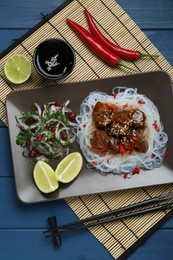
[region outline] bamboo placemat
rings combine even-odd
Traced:
[[[43,16],[43,20],[30,31],[20,39],[15,42],[11,47],[1,54],[0,81],[0,117],[5,124],[7,124],[5,101],[7,94],[16,90],[36,88],[41,86],[59,83],[83,81],[94,79],[125,75],[131,73],[125,69],[111,68],[101,61],[89,51],[68,26],[65,21],[68,16],[88,29],[86,20],[83,11],[86,7],[94,18],[96,22],[106,36],[120,45],[130,49],[137,49],[142,52],[151,53],[160,55],[158,59],[146,59],[140,60],[134,63],[130,62],[124,62],[140,72],[163,70],[167,72],[173,80],[173,70],[171,66],[134,22],[114,0],[74,0],[72,1],[66,1],[65,4],[58,8],[50,15]],[[9,56],[13,53],[20,53],[28,56],[32,64],[32,56],[35,49],[38,44],[45,39],[55,37],[65,39],[74,47],[76,54],[76,65],[73,73],[66,78],[57,82],[48,81],[40,77],[32,66],[32,77],[25,83],[20,86],[16,86],[7,82],[3,72],[4,63]],[[124,220],[114,223],[108,224],[90,229],[92,233],[109,251],[113,258],[123,259],[130,253],[155,229],[166,219],[171,215],[170,211],[164,211]],[[173,190],[173,184],[163,185],[122,191],[118,191],[100,194],[69,198],[65,200],[80,219],[89,216],[130,204],[142,200],[150,198]]]

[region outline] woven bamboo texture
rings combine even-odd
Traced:
[[[10,92],[23,89],[37,88],[45,85],[84,81],[95,79],[126,75],[130,73],[127,69],[110,67],[101,61],[93,54],[89,50],[79,39],[66,23],[67,17],[79,23],[84,27],[88,29],[86,20],[83,11],[85,7],[89,10],[98,26],[104,34],[107,37],[117,44],[130,49],[137,49],[142,52],[147,53],[159,54],[159,58],[155,59],[145,59],[134,62],[123,61],[125,64],[135,69],[139,72],[144,72],[160,70],[166,71],[173,80],[173,70],[171,66],[135,23],[114,0],[109,0],[105,1],[99,0],[73,0],[61,10],[54,13],[51,17],[47,16],[43,16],[43,23],[31,32],[28,36],[23,39],[18,41],[15,47],[1,58],[0,75],[0,117],[3,122],[8,125],[6,114],[5,99]],[[66,78],[62,80],[52,82],[41,78],[32,66],[32,76],[28,81],[20,86],[16,86],[8,82],[5,77],[3,69],[6,59],[13,53],[20,53],[28,56],[31,62],[34,50],[39,43],[46,39],[55,37],[66,40],[72,45],[76,53],[76,65],[73,72]],[[124,254],[128,250],[163,218],[165,217],[168,212],[163,211],[142,216],[96,227],[90,228],[90,232],[108,249],[113,258],[123,258]],[[133,203],[138,201],[147,199],[173,190],[173,185],[165,185],[105,193],[100,194],[76,197],[66,199],[66,201],[79,218],[86,217]]]

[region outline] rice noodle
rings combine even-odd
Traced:
[[[164,156],[166,151],[166,145],[168,140],[168,136],[163,130],[163,125],[160,120],[160,116],[157,108],[152,101],[145,96],[137,93],[137,89],[122,87],[115,87],[112,91],[112,96],[108,95],[105,93],[97,91],[90,93],[84,100],[81,105],[80,110],[80,114],[76,118],[78,125],[74,128],[75,132],[76,138],[85,157],[89,168],[95,168],[103,174],[113,173],[114,174],[120,174],[127,173],[132,174],[132,171],[137,167],[144,169],[150,170],[161,166],[163,161]],[[92,135],[93,127],[93,121],[92,116],[93,108],[98,101],[111,103],[116,104],[117,107],[121,108],[128,103],[128,110],[132,108],[139,109],[145,113],[146,117],[146,128],[144,134],[147,139],[148,145],[149,147],[146,153],[137,152],[134,149],[131,155],[127,154],[127,153],[122,156],[121,154],[112,155],[107,153],[104,157],[95,152],[91,150],[90,139]],[[157,131],[154,126],[157,122]],[[116,99],[114,94],[114,93],[116,93]]]

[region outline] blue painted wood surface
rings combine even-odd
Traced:
[[[48,226],[47,221],[47,217],[51,215],[56,215],[60,224],[76,219],[75,215],[63,200],[59,201],[34,205],[26,205],[21,203],[16,196],[15,185],[8,132],[8,128],[0,121],[0,196],[1,200],[0,205],[0,259],[8,260],[11,259],[31,259],[33,260],[38,259],[83,260],[102,260],[112,259],[110,255],[100,243],[87,231],[78,232],[74,235],[63,236],[63,244],[61,248],[55,249],[52,243],[43,238],[42,231]],[[133,19],[170,63],[173,65],[173,0],[116,0],[121,6]],[[64,2],[64,0],[42,0],[38,1],[32,0],[25,1],[21,0],[1,0],[0,9],[0,52],[7,48],[13,41],[21,36],[41,19],[40,12],[49,13],[54,10],[57,6]],[[173,259],[173,216],[163,225],[143,244],[127,259],[133,260],[142,259],[162,259],[169,260]]]

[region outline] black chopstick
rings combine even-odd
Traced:
[[[61,235],[66,234],[71,232],[76,231],[83,229],[94,227],[100,225],[107,224],[105,223],[110,223],[115,221],[122,220],[133,217],[146,214],[149,213],[161,210],[172,209],[173,207],[173,202],[169,202],[171,203],[163,204],[165,205],[156,206],[149,208],[138,211],[133,212],[126,214],[122,214],[124,215],[117,216],[104,220],[100,220],[100,221],[88,224],[74,227],[62,230],[59,230],[59,226],[57,229],[58,231],[58,235]],[[46,238],[53,237],[55,236],[51,234],[51,235],[46,236]]]
[[[125,211],[134,209],[145,206],[156,203],[165,201],[173,198],[172,197],[173,192],[171,192],[160,196],[145,200],[134,204],[119,208],[120,209],[113,210],[96,215],[83,219],[72,222],[59,226],[58,227],[59,231],[61,229],[70,228],[74,227],[73,226],[81,224],[85,222],[91,221],[92,220],[96,220],[105,217],[107,217],[118,214]],[[49,232],[49,230],[48,230],[44,233]]]
[[[53,238],[54,240],[54,244],[58,246],[60,246],[61,242],[61,238],[60,235],[66,234],[71,232],[93,227],[100,225],[105,225],[103,224],[114,222],[119,220],[123,220],[129,218],[142,215],[153,212],[162,210],[171,209],[173,208],[173,192],[169,192],[171,193],[163,194],[163,195],[146,200],[124,207],[118,209],[103,213],[83,219],[65,224],[60,226],[57,226],[56,221],[56,217],[49,217],[48,220],[51,228],[42,233],[46,233],[50,232],[51,234],[44,237],[49,238]],[[142,207],[150,205],[151,204],[155,204],[151,206],[144,209],[139,209]],[[86,223],[91,221],[93,220],[95,222],[88,223]],[[161,201],[161,204],[154,205],[156,204],[154,203],[160,203]],[[105,217],[109,217],[105,219],[102,218]]]

